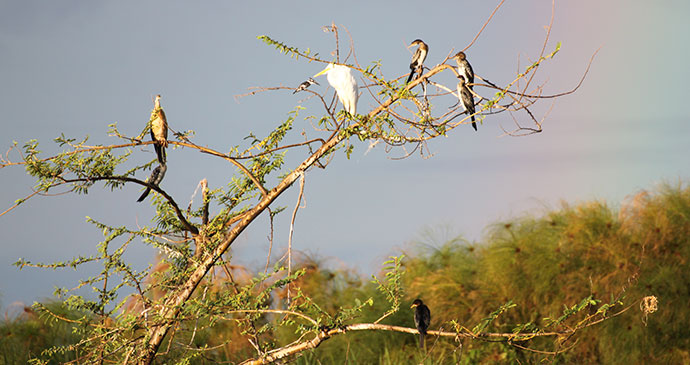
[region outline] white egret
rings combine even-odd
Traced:
[[[415,71],[419,69],[418,75],[422,75],[423,71],[422,65],[428,53],[428,45],[420,39],[416,39],[407,47],[409,48],[417,45],[419,46],[413,56],[410,65],[410,74],[406,82],[409,83],[412,79],[415,73]]]
[[[331,62],[326,68],[314,76],[315,77],[325,74],[327,74],[327,79],[330,85],[335,89],[339,99],[346,111],[352,116],[356,115],[358,96],[358,84],[352,73],[350,68],[342,65],[337,65]]]
[[[457,87],[458,96],[462,102],[464,109],[470,116],[471,114],[472,126],[476,132],[477,128],[474,115],[475,111],[473,96],[471,92],[466,85],[464,77],[460,77],[458,82]]]
[[[166,163],[166,156],[165,149],[168,145],[167,137],[168,129],[167,118],[160,104],[161,95],[156,95],[153,112],[152,110],[150,119],[151,127],[151,138],[154,142],[154,146],[158,159],[159,163],[164,164]]]

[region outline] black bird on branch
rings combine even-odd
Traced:
[[[471,115],[472,125],[475,131],[477,131],[477,127],[474,114],[475,110],[474,102],[472,93],[466,85],[464,77],[460,77],[457,86],[458,97],[459,97],[461,101],[466,112]]]
[[[161,164],[156,167],[152,172],[150,176],[146,182],[153,185],[158,186],[162,181],[167,170],[167,166],[165,164]],[[151,192],[151,188],[147,186],[145,190],[142,194],[138,199],[137,202],[142,202],[147,196]]]
[[[419,46],[413,56],[410,65],[410,74],[406,82],[409,83],[412,79],[416,70],[420,77],[423,72],[423,63],[428,53],[428,48],[427,44],[420,39],[416,39],[407,47],[409,48],[417,45]]]
[[[293,94],[305,90],[313,84],[320,85],[320,84],[310,77],[309,79],[301,83],[293,92]]]
[[[421,299],[415,299],[410,307],[415,309],[414,314],[414,319],[415,325],[419,333],[419,347],[424,349],[425,336],[429,327],[431,318],[429,308],[425,305]]]
[[[456,54],[453,58],[458,65],[457,71],[460,76],[464,77],[465,81],[465,84],[471,84],[466,86],[471,90],[473,90],[473,86],[474,80],[474,73],[472,67],[468,61],[467,61],[465,53],[461,51]]]

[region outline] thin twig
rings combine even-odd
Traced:
[[[300,189],[297,202],[293,211],[291,219],[288,241],[288,276],[291,275],[292,261],[292,240],[294,229],[294,224],[297,212],[300,207],[301,202],[304,190],[305,178],[304,172],[300,177]],[[290,290],[290,282],[287,285],[287,301],[288,307],[290,304],[291,293]]]
[[[489,23],[495,14],[505,1],[506,0],[500,0],[502,1],[498,4],[489,17],[485,22],[481,28],[472,40],[463,50],[463,52],[471,47],[478,38],[483,31],[484,29]]]

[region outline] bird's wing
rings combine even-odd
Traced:
[[[348,108],[348,112],[350,112],[350,114],[355,115],[356,113],[358,100],[359,96],[358,89],[358,85],[356,80],[354,76],[350,73],[351,88],[349,92],[353,97],[353,106],[352,104],[350,108]]]
[[[419,65],[423,64],[427,56],[428,52],[428,47],[425,48],[420,46],[419,50],[420,52],[419,60],[418,61]]]
[[[423,317],[424,327],[427,328],[430,326],[431,317],[430,314],[430,310],[427,308],[429,307],[424,307],[423,310]]]
[[[413,56],[410,64],[410,68],[414,71],[415,68],[422,62],[420,59],[422,56],[422,52],[421,47],[418,47]]]
[[[473,83],[474,81],[474,73],[471,64],[467,61],[465,61],[465,63],[468,75],[470,80],[468,80],[469,83]]]
[[[460,88],[461,97],[462,97],[463,104],[466,110],[469,110],[470,114],[473,114],[475,111],[473,96],[467,87],[468,86],[465,86]]]
[[[162,122],[163,133],[163,137],[166,141],[165,144],[167,147],[167,141],[168,129],[167,118],[163,109],[159,107],[159,111],[158,113],[160,118]]]
[[[156,174],[155,178],[151,180],[153,180],[155,185],[159,185],[162,181],[164,177],[167,170],[167,165],[160,165],[153,170]]]

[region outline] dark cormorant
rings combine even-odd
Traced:
[[[474,102],[472,94],[468,88],[465,83],[465,79],[461,76],[457,85],[457,90],[458,94],[466,112],[471,116],[472,126],[476,132],[477,130],[477,126],[475,120],[475,115],[474,117],[475,109]]]
[[[409,83],[412,79],[415,73],[415,71],[419,69],[419,76],[423,73],[422,65],[428,53],[428,46],[421,39],[417,39],[408,46],[408,48],[416,45],[420,45],[419,46],[413,56],[410,65],[410,74],[406,82]]]
[[[453,57],[458,65],[457,70],[460,76],[464,77],[466,84],[474,84],[474,73],[472,68],[470,64],[467,60],[464,52],[459,52]],[[467,85],[470,90],[473,90],[473,85]]]
[[[410,308],[415,308],[414,315],[414,320],[416,327],[419,332],[419,347],[424,349],[424,342],[425,336],[429,327],[431,318],[429,308],[423,303],[421,299],[415,299]]]
[[[152,172],[150,176],[146,182],[153,185],[158,186],[162,181],[167,170],[167,166],[165,164],[161,164],[156,167]],[[142,194],[138,199],[137,202],[140,202],[144,200],[150,192],[151,188],[147,186],[145,190]]]

